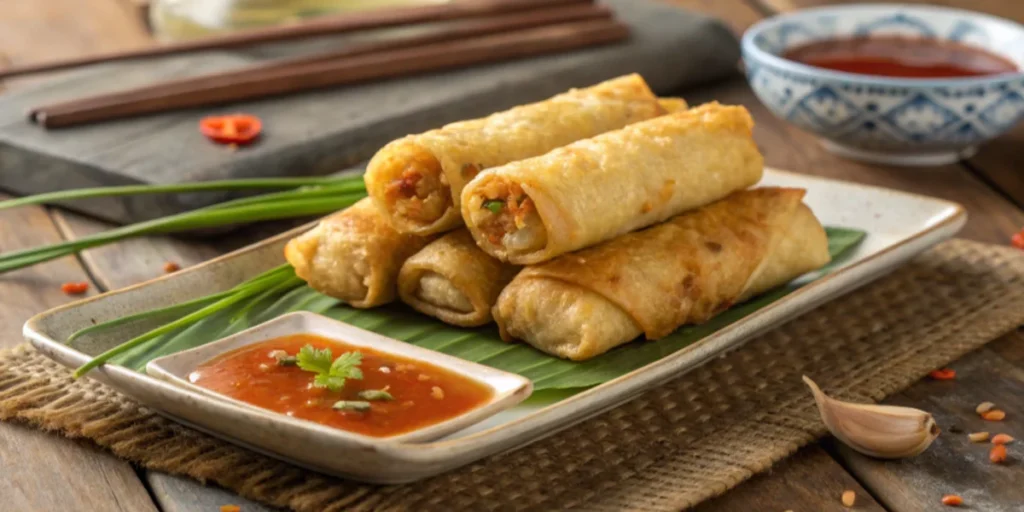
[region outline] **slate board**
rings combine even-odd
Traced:
[[[142,183],[168,183],[197,180],[326,174],[366,160],[384,143],[406,134],[423,131],[456,120],[482,116],[514,105],[543,99],[572,87],[583,86],[635,71],[643,75],[657,92],[664,93],[714,80],[735,72],[739,56],[738,44],[729,30],[717,20],[649,0],[605,0],[634,31],[629,42],[565,54],[542,57],[218,107],[181,111],[59,130],[46,131],[26,121],[25,113],[32,107],[95,93],[108,92],[171,78],[232,69],[268,59],[320,52],[357,40],[407,34],[413,29],[398,29],[293,43],[282,43],[239,51],[207,52],[148,61],[102,64],[71,73],[31,88],[0,96],[0,188],[21,195],[71,188]],[[114,222],[133,222],[203,206],[225,199],[225,194],[202,194],[102,199],[75,202],[68,207]],[[202,116],[238,111],[254,114],[264,119],[264,132],[260,143],[233,152],[205,140],[195,127]]]

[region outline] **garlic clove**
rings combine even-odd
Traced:
[[[852,403],[840,401],[825,395],[811,379],[805,376],[802,378],[812,391],[822,419],[829,431],[838,439],[860,453],[877,458],[890,459],[916,456],[923,452],[939,434],[940,430],[929,413],[917,409],[895,406]]]

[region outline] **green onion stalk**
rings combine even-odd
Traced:
[[[164,185],[136,185],[112,187],[98,187],[59,191],[0,201],[0,210],[21,206],[34,205],[50,205],[65,201],[101,197],[114,197],[132,195],[162,194],[255,189],[282,189],[340,184],[348,182],[354,178],[362,179],[358,177],[349,176],[347,177],[276,178],[226,180]]]
[[[345,208],[365,197],[366,193],[361,175],[329,178],[277,178],[216,181],[168,185],[145,185],[80,189],[35,195],[0,202],[0,210],[27,205],[50,205],[78,199],[146,194],[187,193],[213,191],[275,189],[279,191],[229,201],[187,212],[125,226],[70,241],[0,255],[0,273],[10,271],[133,237],[156,234],[164,234],[260,221],[322,215]],[[120,326],[155,318],[176,318],[170,322],[127,341],[97,356],[76,370],[76,378],[120,355],[151,342],[163,335],[189,326],[209,316],[241,303],[249,301],[235,316],[245,315],[250,307],[261,299],[291,290],[303,284],[290,265],[285,264],[261,274],[226,291],[173,305],[119,318],[84,328],[72,334],[65,342],[70,343],[83,336]]]
[[[0,273],[26,267],[100,246],[139,236],[174,233],[251,222],[323,215],[350,206],[367,195],[361,176],[348,176],[339,178],[294,178],[235,180],[172,185],[115,187],[77,190],[44,194],[0,202],[0,209],[35,204],[45,204],[74,199],[135,194],[174,193],[219,190],[237,190],[271,188],[291,188],[293,189],[234,200],[187,212],[125,226],[69,241],[0,255]]]

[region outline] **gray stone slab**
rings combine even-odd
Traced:
[[[640,72],[660,94],[718,79],[735,71],[739,55],[738,44],[727,28],[713,19],[650,0],[606,0],[634,31],[629,42],[575,52],[333,89],[219,107],[187,110],[66,129],[46,131],[27,122],[25,114],[29,108],[57,101],[177,77],[230,69],[262,60],[335,47],[368,35],[341,37],[263,47],[240,52],[214,52],[141,62],[113,63],[95,66],[25,90],[0,96],[0,188],[19,194],[92,186],[138,183],[169,183],[196,180],[323,174],[363,161],[389,140],[457,120],[480,116],[516,105],[545,98],[571,87],[587,85],[630,72]],[[116,222],[138,221],[201,206],[224,199],[222,194],[148,196],[75,202],[70,208]],[[205,140],[197,129],[197,120],[206,115],[237,111],[254,114],[264,119],[264,135],[258,144],[233,152]],[[368,37],[386,37],[402,31],[393,31]]]

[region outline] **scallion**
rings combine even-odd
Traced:
[[[346,176],[342,177],[269,178],[211,181],[162,185],[135,185],[111,187],[98,187],[58,191],[0,201],[0,210],[20,206],[50,204],[72,200],[102,197],[114,197],[130,195],[186,193],[214,191],[257,189],[283,189],[310,186],[325,186],[361,180],[361,176]]]
[[[368,401],[391,401],[395,399],[390,393],[385,390],[368,389],[359,392],[357,396],[362,399]]]
[[[21,268],[76,253],[82,250],[112,243],[129,238],[153,234],[164,234],[250,222],[322,215],[348,207],[364,197],[364,191],[340,192],[329,187],[305,191],[293,191],[283,195],[271,194],[271,199],[248,198],[211,207],[126,226],[65,242],[0,255],[0,273]]]
[[[489,210],[495,214],[499,214],[503,210],[505,203],[503,200],[494,199],[490,199],[483,202],[483,207]]]
[[[369,411],[371,408],[371,404],[366,401],[358,401],[342,400],[333,404],[332,408],[339,410],[350,410],[362,412]]]

